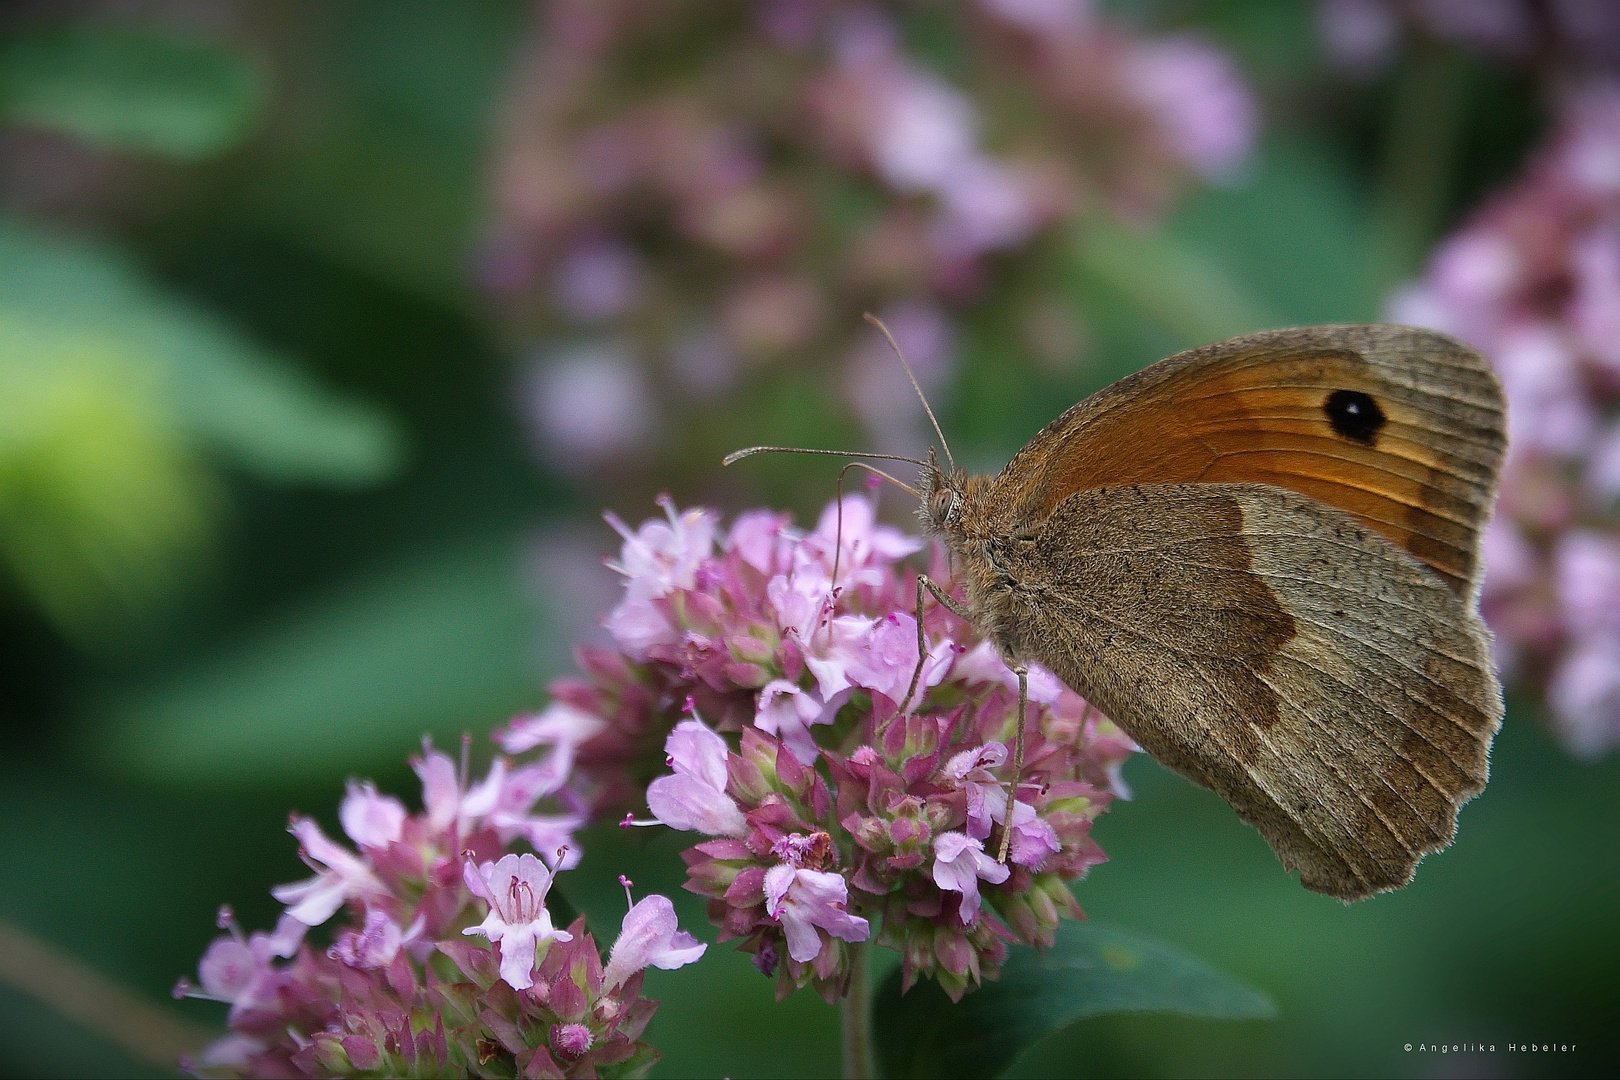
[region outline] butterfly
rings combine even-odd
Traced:
[[[1107,715],[1157,761],[1218,794],[1258,831],[1306,888],[1351,902],[1409,883],[1422,857],[1451,843],[1460,807],[1486,786],[1490,743],[1502,720],[1502,697],[1478,605],[1481,537],[1494,503],[1506,443],[1504,398],[1496,376],[1481,355],[1443,334],[1397,325],[1338,325],[1261,332],[1177,354],[1102,389],[1052,420],[992,478],[957,470],[940,433],[948,465],[921,461],[921,520],[954,560],[962,601],[919,577],[919,606],[924,586],[997,646],[1016,672],[1039,662]]]

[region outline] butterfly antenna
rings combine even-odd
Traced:
[[[736,451],[726,456],[722,462],[723,468],[743,459],[761,453],[792,453],[837,456],[847,458],[853,457],[904,461],[928,469],[928,464],[916,458],[892,454],[776,446],[755,446]]]
[[[866,313],[863,318],[882,333],[902,365],[922,405],[939,440],[952,471],[956,471],[954,459],[940,426],[911,368],[898,344],[890,331],[882,321],[871,313]]]

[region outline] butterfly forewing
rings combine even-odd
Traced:
[[[1166,359],[1083,400],[1048,426],[997,477],[984,511],[992,518],[1008,521],[1040,521],[1074,491],[1126,483],[1253,482],[1285,487],[1346,512],[1434,568],[1459,595],[1470,595],[1478,578],[1478,538],[1487,520],[1505,445],[1503,401],[1496,377],[1482,358],[1458,342],[1431,331],[1395,326],[1335,326],[1264,332],[1189,351]]]

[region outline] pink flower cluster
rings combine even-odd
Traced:
[[[645,967],[678,967],[696,960],[707,947],[678,929],[670,900],[653,894],[631,905],[605,967],[581,919],[565,931],[554,928],[545,901],[556,872],[578,860],[568,836],[579,815],[533,815],[535,801],[558,791],[569,770],[566,748],[514,770],[498,758],[483,781],[469,786],[463,768],[429,746],[414,766],[423,783],[424,810],[414,815],[369,784],[351,784],[339,816],[354,849],[330,840],[310,818],[294,817],[290,828],[315,876],[271,891],[287,907],[274,932],[244,935],[227,908],[218,921],[228,933],[212,942],[199,963],[197,983],[181,979],[175,993],[229,1002],[229,1034],[184,1067],[204,1076],[482,1075],[595,1076],[607,1067],[631,1074],[657,1060],[657,1053],[639,1038],[658,1003],[639,997]],[[347,907],[350,917],[324,952],[309,946],[305,934]],[[506,850],[522,838],[545,856]]]
[[[562,681],[553,706],[496,734],[509,750],[572,738],[578,796],[602,808],[623,808],[645,782],[648,748],[661,747],[666,771],[644,787],[652,821],[703,837],[686,853],[690,890],[705,896],[722,940],[739,939],[783,995],[808,984],[830,1000],[844,991],[848,944],[871,939],[902,952],[906,984],[930,974],[955,998],[998,970],[1008,943],[1050,944],[1059,918],[1081,914],[1066,884],[1103,859],[1089,828],[1119,790],[1118,769],[1134,745],[1110,722],[1041,668],[1030,671],[1026,761],[1014,798],[1009,758],[1018,718],[1016,678],[993,648],[937,604],[924,614],[925,653],[914,694],[907,695],[919,658],[915,573],[899,561],[923,549],[923,541],[876,522],[871,502],[854,495],[827,509],[813,533],[795,530],[783,514],[745,512],[726,532],[708,511],[674,509],[632,531],[613,519],[625,540],[616,568],[625,578],[625,596],[605,621],[621,652],[586,654],[588,681]],[[1008,862],[994,857],[1010,829]],[[936,550],[934,578],[949,580]]]
[[[1317,20],[1329,53],[1339,64],[1353,71],[1371,73],[1391,62],[1404,31],[1462,46],[1499,58],[1556,70],[1613,65],[1620,56],[1620,10],[1601,0],[1568,0],[1546,3],[1535,0],[1316,0]]]
[[[1482,349],[1501,374],[1509,405],[1509,449],[1497,515],[1485,537],[1486,576],[1481,606],[1496,635],[1497,658],[1505,673],[1543,689],[1554,725],[1574,752],[1593,757],[1620,745],[1620,426],[1620,82],[1592,80],[1562,97],[1558,129],[1516,184],[1496,196],[1435,252],[1426,278],[1396,296],[1390,311],[1395,320],[1443,329]]]
[[[1189,181],[1228,179],[1240,169],[1256,137],[1257,107],[1227,55],[1195,36],[1144,38],[1108,21],[1083,0],[987,0],[965,5],[847,4],[825,0],[735,0],[722,4],[551,0],[518,67],[497,154],[482,280],[500,298],[520,342],[542,341],[530,396],[541,442],[559,468],[578,470],[645,450],[661,397],[709,399],[734,387],[747,367],[811,353],[835,358],[851,376],[851,405],[858,413],[872,361],[850,330],[866,310],[896,317],[898,335],[921,371],[949,363],[951,308],[968,309],[1008,258],[1040,258],[1038,240],[1079,213],[1103,208],[1141,218],[1159,213]],[[948,80],[906,51],[903,23],[932,18],[973,57],[964,76]],[[1079,333],[1066,297],[1037,296],[1025,321],[1041,353],[1066,353]],[[922,324],[914,338],[898,324]]]

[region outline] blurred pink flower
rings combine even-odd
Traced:
[[[368,863],[327,838],[313,819],[294,816],[288,830],[299,839],[301,856],[317,872],[315,877],[299,882],[275,887],[270,891],[278,901],[290,905],[287,914],[308,926],[316,926],[325,922],[346,903],[386,892]]]
[[[1133,48],[1125,71],[1135,94],[1154,113],[1169,147],[1184,163],[1207,180],[1229,181],[1235,178],[1251,150],[1259,128],[1258,108],[1227,55],[1196,37],[1179,37],[1141,43]]]
[[[552,462],[564,471],[576,471],[622,458],[649,441],[654,420],[652,397],[641,369],[627,350],[613,345],[600,344],[576,347],[551,358],[532,375],[529,393],[538,439]]]
[[[538,714],[519,716],[512,719],[505,728],[496,730],[493,738],[510,754],[520,754],[541,746],[554,746],[557,754],[572,758],[573,748],[601,733],[606,724],[598,717],[561,701],[554,701]]]
[[[1602,0],[1553,0],[1550,4],[1533,0],[1317,0],[1317,22],[1330,56],[1354,73],[1370,74],[1386,66],[1400,44],[1402,31],[1458,45],[1526,66],[1538,65],[1552,71],[1609,66],[1620,59],[1620,7]]]
[[[1398,292],[1389,306],[1393,319],[1446,330],[1481,349],[1499,371],[1508,400],[1509,446],[1497,516],[1484,537],[1485,577],[1481,607],[1496,636],[1495,652],[1504,673],[1543,689],[1554,728],[1573,750],[1590,757],[1620,745],[1620,697],[1613,665],[1620,652],[1620,520],[1614,501],[1620,482],[1620,225],[1620,83],[1593,79],[1565,86],[1558,100],[1558,124],[1517,183],[1490,199],[1459,232],[1436,248],[1426,278]]]
[[[1093,18],[1093,4],[1088,0],[980,0],[981,6],[996,17],[1031,32],[1057,34],[1082,32],[1088,28]]]
[[[935,324],[923,336],[948,343],[955,323],[987,298],[992,283],[1042,255],[1042,241],[1084,214],[1113,211],[1139,219],[1158,218],[1188,184],[1236,177],[1256,138],[1257,107],[1228,57],[1214,46],[1186,36],[1147,37],[1080,0],[982,0],[954,15],[970,77],[945,76],[910,51],[901,30],[908,8],[899,2],[850,5],[808,0],[731,0],[709,24],[713,47],[670,53],[669,44],[703,6],[688,0],[650,7],[625,0],[549,0],[512,78],[491,173],[486,249],[477,262],[511,336],[546,355],[524,391],[540,448],[552,466],[577,476],[636,462],[654,446],[648,430],[660,416],[750,390],[745,368],[790,362],[850,370],[848,404],[881,437],[894,429],[885,367],[867,366],[861,312],[916,308]],[[602,333],[605,343],[539,348],[586,326]],[[1068,300],[1056,300],[1048,328],[1078,321]],[[1077,334],[1046,334],[1062,350]]]
[[[1397,14],[1386,0],[1317,0],[1316,9],[1317,27],[1330,57],[1342,67],[1355,75],[1369,76],[1386,66],[1398,46],[1401,26]]]
[[[1616,741],[1613,732],[1616,716],[1620,714],[1620,642],[1609,638],[1586,640],[1562,657],[1547,685],[1547,700],[1553,712],[1555,728],[1562,736],[1572,752],[1582,758],[1596,758],[1612,750]]]
[[[282,974],[274,965],[273,960],[293,956],[302,942],[307,926],[287,912],[281,916],[274,933],[255,932],[245,938],[229,909],[222,909],[219,922],[230,934],[215,939],[200,960],[198,970],[201,993],[195,993],[189,983],[183,981],[177,988],[177,996],[199,996],[230,1003],[232,1020],[274,1003],[282,981]]]
[[[363,928],[346,930],[339,934],[327,955],[351,967],[367,969],[385,968],[394,960],[402,946],[420,933],[423,921],[419,919],[408,929],[403,929],[381,910],[372,910],[367,913]]]
[[[930,434],[909,379],[883,337],[875,331],[858,335],[848,356],[845,378],[846,397],[864,425],[873,448],[880,452],[919,456],[929,444]],[[954,326],[940,306],[920,299],[891,305],[878,313],[902,350],[925,395],[938,409],[954,374]]]
[[[554,291],[557,305],[572,320],[579,323],[597,323],[610,320],[626,313],[636,302],[641,285],[642,268],[636,250],[620,240],[593,239],[577,245],[565,254],[555,271]]]
[[[351,780],[348,785],[347,795],[340,805],[339,819],[345,833],[359,845],[383,849],[400,838],[407,813],[403,804],[392,796],[381,796],[371,781],[357,782]]]

